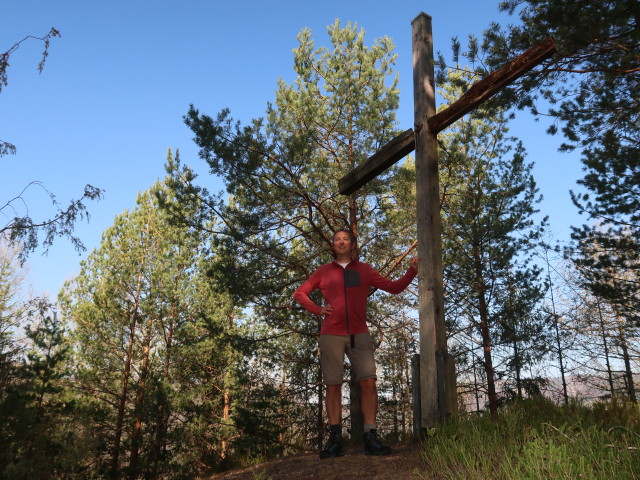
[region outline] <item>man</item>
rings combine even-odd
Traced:
[[[418,259],[412,258],[410,267],[402,278],[394,281],[385,278],[369,265],[352,259],[356,240],[352,232],[346,229],[335,231],[332,247],[336,260],[319,268],[294,292],[294,297],[308,312],[324,316],[319,338],[321,367],[323,374],[323,382],[326,386],[326,410],[329,423],[329,440],[320,454],[320,459],[343,456],[341,428],[341,392],[343,377],[344,353],[348,356],[357,381],[361,388],[361,407],[365,429],[365,455],[385,455],[391,453],[391,448],[380,443],[377,433],[376,420],[378,405],[373,341],[366,325],[366,309],[370,286],[395,294],[402,292],[417,275]],[[319,306],[309,298],[309,293],[318,288],[324,297],[324,306]]]

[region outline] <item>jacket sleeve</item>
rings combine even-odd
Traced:
[[[416,276],[418,272],[410,267],[402,277],[394,281],[388,279],[379,274],[373,267],[370,267],[370,285],[393,294],[397,294],[403,291],[412,281]]]
[[[306,310],[316,315],[320,315],[321,313],[322,307],[313,302],[309,297],[309,294],[319,286],[320,275],[317,269],[310,277],[297,288],[293,295],[294,299]]]

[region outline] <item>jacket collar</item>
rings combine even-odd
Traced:
[[[357,260],[353,260],[353,259],[346,265],[348,266],[352,266],[356,264],[357,262]],[[338,261],[337,259],[334,259],[332,263],[342,268],[342,266]]]

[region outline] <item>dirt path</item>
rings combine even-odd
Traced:
[[[345,456],[339,458],[320,460],[317,453],[289,457],[257,465],[243,469],[230,471],[207,477],[207,480],[339,480],[417,480],[426,479],[425,472],[426,467],[422,459],[421,446],[412,444],[395,446],[392,455],[379,457],[365,456],[362,452],[362,447],[355,447],[347,448]]]

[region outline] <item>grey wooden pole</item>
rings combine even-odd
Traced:
[[[444,324],[442,252],[437,141],[436,134],[430,131],[427,120],[436,114],[433,56],[432,21],[430,16],[421,12],[412,22],[413,75],[414,101],[417,224],[418,254],[420,258],[419,285],[419,296],[421,403],[421,420],[422,428],[430,428],[444,420],[439,402],[445,402],[445,391],[438,392],[438,383],[443,390],[447,386],[442,378],[438,382],[438,371],[436,363],[436,351],[440,355],[446,355],[446,338]]]

